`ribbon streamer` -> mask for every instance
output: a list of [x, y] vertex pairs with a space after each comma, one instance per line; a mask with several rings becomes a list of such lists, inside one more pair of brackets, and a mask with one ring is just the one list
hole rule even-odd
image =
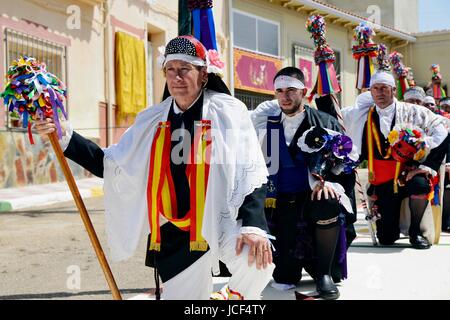
[[59, 111], [67, 120], [67, 115], [63, 105], [62, 100], [67, 97], [67, 91], [65, 85], [54, 75], [46, 70], [46, 65], [31, 57], [23, 56], [11, 63], [6, 76], [7, 80], [4, 91], [0, 95], [8, 109], [10, 113], [18, 114], [22, 121], [23, 128], [28, 128], [30, 140], [30, 144], [34, 144], [31, 134], [31, 125], [32, 121], [38, 119], [53, 118], [57, 128], [58, 137], [62, 138], [62, 132], [59, 120]]
[[339, 93], [341, 90], [333, 63], [335, 62], [336, 58], [334, 52], [327, 43], [325, 35], [326, 33], [326, 24], [324, 18], [319, 15], [313, 15], [306, 21], [306, 30], [311, 33], [311, 37], [314, 41], [316, 48], [314, 57], [315, 59], [315, 64], [319, 67], [318, 78], [310, 96], [311, 100], [315, 94], [322, 96]]

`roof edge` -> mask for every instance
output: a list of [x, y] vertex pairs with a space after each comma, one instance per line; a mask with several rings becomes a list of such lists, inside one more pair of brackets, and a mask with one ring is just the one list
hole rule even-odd
[[[316, 0], [293, 0], [288, 2], [290, 4], [305, 5], [314, 9], [321, 10], [334, 15], [340, 18], [346, 19], [355, 22], [359, 23], [364, 22], [368, 22], [367, 18], [359, 16], [353, 13], [347, 12], [343, 10], [328, 4], [326, 4]], [[391, 36], [410, 42], [416, 42], [416, 37], [409, 33], [392, 28], [387, 26], [373, 24], [376, 26], [375, 29], [379, 29], [384, 33]]]

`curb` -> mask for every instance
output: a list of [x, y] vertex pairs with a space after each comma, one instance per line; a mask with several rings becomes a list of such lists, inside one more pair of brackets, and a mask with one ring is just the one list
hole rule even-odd
[[[25, 198], [9, 199], [6, 201], [0, 201], [0, 212], [8, 212], [16, 210], [20, 210], [29, 209], [38, 206], [53, 205], [62, 202], [73, 201], [72, 195], [70, 191], [62, 191], [50, 193], [33, 195]], [[103, 186], [97, 186], [95, 187], [79, 189], [80, 194], [83, 199], [98, 197], [103, 196]]]
[[12, 207], [11, 203], [9, 202], [4, 201], [0, 201], [0, 213], [3, 212], [8, 212], [13, 210]]

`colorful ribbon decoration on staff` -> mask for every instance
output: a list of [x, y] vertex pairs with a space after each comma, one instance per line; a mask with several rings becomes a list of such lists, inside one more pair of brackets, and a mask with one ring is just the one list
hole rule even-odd
[[326, 24], [324, 18], [319, 15], [313, 15], [306, 21], [306, 30], [311, 33], [311, 37], [314, 41], [316, 48], [314, 56], [315, 60], [315, 64], [319, 67], [318, 76], [315, 86], [311, 94], [311, 99], [316, 93], [320, 96], [323, 96], [340, 92], [341, 90], [336, 74], [333, 62], [334, 63], [336, 59], [335, 54], [331, 47], [327, 43], [325, 35], [326, 33]]
[[393, 70], [397, 80], [397, 98], [402, 101], [404, 98], [403, 96], [406, 91], [409, 87], [408, 81], [407, 80], [408, 74], [408, 70], [402, 62], [403, 57], [404, 56], [396, 51], [395, 51], [390, 54], [390, 60], [393, 66]]
[[190, 158], [186, 170], [190, 188], [190, 210], [183, 219], [178, 217], [176, 196], [173, 181], [170, 170], [171, 137], [170, 122], [168, 121], [159, 123], [153, 142], [150, 157], [150, 165], [147, 189], [147, 197], [150, 227], [151, 233], [149, 250], [160, 251], [161, 247], [160, 220], [160, 215], [182, 230], [190, 232], [190, 247], [191, 251], [206, 251], [208, 247], [207, 243], [201, 234], [202, 230], [204, 212], [209, 175], [212, 142], [211, 135], [211, 122], [208, 120], [203, 120], [195, 123], [194, 141], [191, 147]]
[[370, 83], [372, 75], [375, 71], [372, 59], [378, 56], [378, 45], [374, 43], [372, 39], [375, 35], [374, 30], [365, 22], [361, 22], [355, 29], [354, 39], [357, 43], [352, 48], [353, 57], [358, 61], [357, 79], [356, 88], [360, 90], [370, 87]]
[[444, 90], [441, 86], [442, 74], [441, 76], [440, 70], [440, 66], [437, 64], [433, 64], [430, 68], [433, 74], [432, 76], [432, 80], [433, 96], [436, 100], [439, 100], [446, 97], [445, 91]]
[[13, 61], [9, 67], [6, 76], [7, 80], [4, 91], [0, 95], [9, 111], [9, 112], [18, 114], [21, 118], [23, 127], [28, 129], [29, 136], [31, 144], [34, 144], [31, 132], [31, 122], [38, 118], [43, 119], [52, 117], [57, 127], [58, 138], [62, 138], [62, 132], [59, 120], [58, 111], [61, 111], [65, 118], [68, 119], [62, 102], [67, 96], [66, 88], [63, 82], [54, 75], [46, 70], [46, 65], [31, 57], [23, 56], [18, 59]]
[[212, 8], [213, 8], [213, 0], [188, 0], [188, 7], [192, 14], [192, 18], [193, 36], [199, 40], [205, 46], [207, 50], [217, 50], [217, 44], [216, 37], [215, 26]]

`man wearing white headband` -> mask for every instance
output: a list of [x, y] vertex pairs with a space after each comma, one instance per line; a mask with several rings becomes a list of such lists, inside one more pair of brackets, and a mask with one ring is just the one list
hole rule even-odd
[[423, 101], [423, 106], [434, 112], [436, 109], [436, 103], [434, 98], [430, 96], [426, 96]]
[[404, 94], [404, 101], [408, 103], [419, 105], [423, 106], [423, 104], [425, 97], [425, 93], [423, 89], [419, 87], [412, 87], [408, 89], [407, 89]]
[[[267, 176], [267, 169], [247, 109], [243, 103], [229, 95], [228, 89], [214, 73], [223, 67], [216, 52], [207, 51], [199, 41], [189, 35], [170, 40], [160, 60], [167, 82], [164, 102], [141, 111], [133, 125], [127, 130], [118, 143], [103, 150], [74, 132], [70, 134], [65, 148], [65, 155], [100, 177], [104, 177], [105, 204], [107, 235], [112, 260], [120, 261], [132, 256], [141, 240], [142, 229], [148, 236], [146, 264], [156, 269], [155, 280], [159, 289], [159, 277], [164, 285], [162, 299], [190, 300], [209, 299], [213, 291], [212, 273], [219, 274], [219, 260], [225, 263], [232, 275], [228, 284], [213, 298], [228, 299], [260, 299], [261, 293], [271, 278], [274, 267], [264, 210]], [[36, 123], [36, 131], [47, 134], [55, 129], [50, 120]]]
[[[355, 106], [346, 108], [342, 111], [347, 132], [358, 146], [361, 154], [360, 161], [368, 160], [369, 168], [369, 184], [368, 194], [374, 201], [373, 208], [382, 216], [376, 223], [378, 240], [383, 245], [391, 245], [399, 239], [400, 229], [400, 209], [402, 200], [408, 197], [411, 216], [409, 229], [401, 231], [409, 236], [411, 246], [417, 249], [428, 249], [434, 239], [424, 237], [422, 221], [426, 209], [429, 205], [430, 181], [432, 177], [436, 175], [445, 156], [449, 140], [444, 118], [421, 106], [396, 100], [396, 86], [394, 78], [391, 73], [386, 70], [381, 70], [376, 72], [371, 81], [370, 94], [366, 93], [359, 96]], [[407, 173], [405, 185], [399, 185], [399, 174], [403, 169], [405, 165], [401, 163], [401, 170], [396, 166], [400, 163], [391, 158], [392, 149], [388, 140], [388, 136], [395, 127], [401, 128], [409, 126], [423, 130], [431, 150], [427, 157], [418, 162], [410, 160], [407, 164], [411, 168]]]
[[445, 97], [447, 98], [442, 98], [439, 105], [441, 110], [442, 110], [447, 113], [450, 113], [450, 97]]
[[[314, 179], [310, 171], [309, 153], [303, 152], [300, 146], [301, 136], [313, 127], [327, 128], [338, 132], [342, 130], [337, 121], [329, 115], [305, 105], [303, 101], [307, 91], [305, 87], [303, 74], [298, 68], [288, 67], [279, 71], [274, 80], [275, 95], [277, 100], [267, 101], [259, 105], [252, 113], [252, 120], [258, 132], [263, 135], [263, 151], [267, 151], [266, 155], [270, 155], [268, 192], [266, 202], [266, 213], [271, 231], [276, 238], [275, 242], [274, 261], [276, 266], [273, 276], [275, 281], [272, 285], [275, 289], [284, 290], [295, 288], [302, 276], [303, 267], [315, 280], [318, 294], [324, 299], [337, 299], [340, 293], [333, 282], [339, 282], [347, 276], [345, 258], [347, 243], [337, 245], [341, 228], [346, 222], [344, 217], [340, 217], [340, 212], [348, 215], [354, 211], [346, 194], [351, 194], [354, 186], [354, 176], [335, 176], [335, 184]], [[346, 208], [340, 203], [343, 197], [349, 201]], [[354, 237], [354, 231], [348, 235], [347, 242], [350, 243]], [[350, 222], [349, 230], [353, 227]]]

